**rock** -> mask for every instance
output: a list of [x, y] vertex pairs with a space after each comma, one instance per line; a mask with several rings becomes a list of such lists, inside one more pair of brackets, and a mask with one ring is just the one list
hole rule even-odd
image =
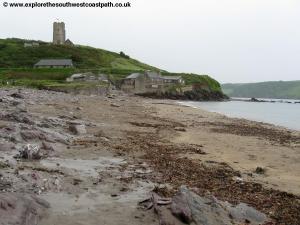
[[[182, 186], [176, 195], [172, 198], [171, 207], [163, 206], [169, 201], [161, 202], [160, 197], [152, 198], [152, 204], [143, 200], [143, 204], [147, 203], [147, 209], [153, 206], [159, 216], [159, 220], [164, 222], [164, 224], [180, 224], [211, 225], [225, 225], [244, 224], [245, 222], [254, 225], [264, 224], [269, 221], [266, 215], [243, 203], [234, 206], [227, 202], [220, 201], [213, 196], [202, 197], [194, 193], [184, 186]], [[169, 216], [168, 208], [170, 208], [171, 212], [181, 223], [175, 221]]]
[[42, 143], [42, 148], [46, 150], [53, 151], [54, 151], [54, 149], [52, 145], [51, 144], [44, 141]]
[[265, 169], [261, 167], [257, 167], [255, 171], [255, 173], [260, 174], [264, 174], [265, 173]]
[[251, 102], [261, 102], [259, 100], [253, 97], [253, 98], [250, 99]]
[[231, 217], [236, 221], [240, 223], [247, 221], [246, 224], [264, 224], [265, 221], [266, 223], [267, 218], [264, 214], [259, 212], [253, 208], [243, 203], [241, 203], [234, 207], [228, 203], [228, 206], [226, 207], [229, 213], [230, 217]]
[[108, 138], [104, 137], [100, 137], [101, 140], [105, 142], [110, 142], [110, 140]]
[[42, 217], [46, 215], [46, 210], [50, 207], [49, 203], [43, 200], [32, 195], [17, 193], [0, 193], [0, 225], [14, 224], [33, 225], [37, 225]]
[[5, 162], [1, 162], [0, 160], [0, 169], [8, 168], [9, 166], [9, 164]]
[[85, 126], [86, 125], [80, 124], [70, 124], [69, 126], [69, 130], [74, 134], [79, 135], [86, 134], [87, 132]]
[[182, 221], [185, 223], [190, 224], [192, 221], [192, 214], [191, 210], [188, 206], [188, 201], [187, 196], [186, 196], [180, 192], [178, 194], [174, 196], [172, 200], [171, 209], [172, 213]]
[[175, 127], [174, 129], [177, 131], [185, 132], [187, 130], [185, 128], [181, 127]]
[[33, 160], [31, 159], [41, 159], [42, 156], [40, 152], [40, 148], [39, 145], [33, 144], [27, 144], [27, 145], [23, 147], [24, 148], [20, 151], [19, 155], [21, 158]]
[[122, 106], [115, 103], [111, 103], [111, 106], [114, 107], [119, 107]]
[[11, 97], [15, 98], [24, 99], [24, 96], [19, 93], [14, 93], [10, 95]]
[[120, 195], [116, 194], [111, 194], [111, 197], [118, 197]]
[[9, 142], [1, 141], [0, 146], [0, 152], [3, 151], [12, 151], [10, 150], [14, 149], [14, 144], [13, 144]]
[[36, 130], [24, 130], [26, 131], [21, 131], [20, 134], [22, 138], [26, 141], [31, 140], [36, 140], [34, 139], [41, 140], [46, 140], [46, 139], [45, 135], [41, 132]]
[[1, 174], [0, 177], [1, 177], [0, 180], [0, 190], [4, 190], [8, 189], [12, 187], [12, 182], [9, 181], [3, 178]]
[[73, 180], [73, 185], [77, 185], [81, 183], [83, 181], [81, 179], [75, 178]]

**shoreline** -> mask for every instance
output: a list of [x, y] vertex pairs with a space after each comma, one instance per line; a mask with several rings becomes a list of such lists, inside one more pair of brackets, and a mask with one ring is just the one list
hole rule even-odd
[[[291, 175], [289, 169], [286, 170], [285, 175], [288, 180], [281, 182], [280, 169], [275, 165], [282, 160], [280, 156], [275, 157], [277, 160], [273, 163], [270, 162], [275, 159], [272, 153], [275, 149], [280, 150], [282, 158], [291, 158], [295, 157], [293, 164], [300, 161], [300, 131], [294, 130], [284, 127], [268, 123], [240, 118], [229, 117], [223, 114], [216, 112], [211, 112], [200, 108], [183, 105], [172, 100], [170, 105], [168, 100], [166, 106], [169, 109], [162, 109], [162, 104], [158, 104], [158, 111], [162, 111], [158, 115], [172, 119], [178, 122], [188, 121], [191, 123], [198, 120], [197, 125], [191, 127], [190, 131], [181, 132], [178, 137], [174, 139], [174, 143], [181, 143], [198, 144], [202, 145], [206, 142], [213, 157], [207, 157], [208, 160], [215, 160], [228, 163], [234, 168], [245, 173], [254, 173], [256, 167], [270, 167], [270, 171], [263, 176], [258, 176], [254, 178], [250, 178], [251, 181], [256, 181], [260, 182], [268, 187], [278, 189], [300, 195], [300, 166], [296, 165], [297, 169], [291, 172], [298, 171], [293, 175]], [[260, 151], [253, 151], [250, 155], [251, 148], [265, 149], [266, 154]], [[184, 118], [172, 113], [175, 111], [189, 116]], [[240, 157], [233, 156], [245, 148], [244, 153], [238, 156]], [[234, 148], [229, 154], [225, 151], [230, 147]], [[291, 142], [288, 140], [290, 136], [296, 135]], [[255, 162], [258, 156], [264, 159]], [[237, 163], [239, 158], [243, 159], [241, 163]], [[217, 148], [217, 154], [213, 151]], [[221, 143], [216, 144], [219, 139]], [[243, 166], [236, 166], [239, 164], [243, 164]], [[197, 134], [204, 137], [197, 137]], [[246, 160], [247, 157], [252, 159]], [[253, 133], [250, 129], [254, 129]], [[245, 153], [249, 152], [249, 156]], [[270, 156], [270, 160], [266, 158]]]
[[[182, 101], [178, 101], [179, 104], [194, 108], [195, 109], [205, 110], [206, 111], [212, 113], [216, 113], [229, 118], [236, 119], [242, 119], [254, 122], [260, 123], [265, 125], [272, 126], [276, 127], [280, 129], [284, 129], [287, 130], [300, 132], [300, 127], [290, 127], [287, 125], [283, 125], [283, 124], [279, 122], [277, 123], [274, 121], [264, 121], [264, 119], [255, 118], [251, 118], [248, 116], [242, 113], [239, 115], [233, 113], [229, 113], [218, 111], [208, 109], [200, 105], [201, 106], [195, 106], [190, 103], [196, 103], [198, 102], [190, 101], [185, 101], [187, 102]], [[237, 100], [239, 101], [234, 100], [231, 102], [239, 102], [256, 103], [252, 101], [243, 101]], [[270, 102], [258, 102], [261, 103], [272, 103]], [[209, 102], [204, 102], [207, 103], [211, 103]], [[218, 103], [220, 102], [215, 102]], [[282, 102], [277, 102], [280, 103]]]
[[[117, 93], [106, 96], [95, 96], [73, 95], [49, 91], [26, 89], [0, 89], [0, 104], [3, 109], [0, 121], [0, 138], [6, 142], [0, 143], [0, 162], [4, 167], [1, 171], [3, 178], [0, 182], [6, 181], [8, 185], [2, 194], [8, 199], [9, 193], [30, 194], [50, 203], [48, 213], [39, 224], [43, 225], [60, 224], [112, 224], [153, 225], [159, 223], [156, 216], [151, 212], [140, 211], [137, 207], [137, 203], [145, 199], [151, 190], [156, 188], [161, 195], [171, 197], [181, 185], [186, 185], [200, 195], [204, 196], [209, 193], [221, 200], [236, 204], [243, 202], [263, 212], [279, 224], [296, 225], [300, 220], [299, 214], [300, 184], [300, 132], [293, 132], [267, 125], [241, 119], [233, 119], [219, 114], [180, 105], [172, 100], [159, 100], [130, 96]], [[15, 158], [19, 148], [29, 145], [39, 144], [43, 154], [41, 159], [31, 159]], [[259, 166], [262, 170], [256, 171]]]

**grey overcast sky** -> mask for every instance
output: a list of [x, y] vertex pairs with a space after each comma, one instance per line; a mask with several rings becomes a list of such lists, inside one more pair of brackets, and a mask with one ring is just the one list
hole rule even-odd
[[[294, 0], [139, 0], [129, 0], [132, 4], [132, 8], [106, 8], [102, 9], [80, 8], [55, 8], [40, 8], [30, 9], [4, 8], [1, 3], [5, 1], [17, 2], [23, 2], [27, 0], [1, 0], [0, 13], [0, 38], [14, 37], [52, 41], [52, 23], [57, 18], [66, 23], [67, 38], [71, 39], [74, 43], [92, 46], [118, 52], [123, 51], [132, 57], [144, 62], [172, 72], [187, 72], [210, 75], [221, 82], [252, 82], [274, 80], [300, 80], [300, 0]], [[95, 0], [84, 0], [91, 2]]]

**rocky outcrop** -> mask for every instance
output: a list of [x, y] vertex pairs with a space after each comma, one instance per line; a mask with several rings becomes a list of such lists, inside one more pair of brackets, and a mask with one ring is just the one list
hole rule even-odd
[[168, 99], [181, 100], [200, 101], [222, 101], [230, 99], [224, 94], [220, 91], [210, 91], [203, 89], [195, 89], [197, 90], [193, 90], [182, 92], [175, 92], [155, 93], [149, 93], [137, 94], [144, 97], [146, 97], [160, 99]]

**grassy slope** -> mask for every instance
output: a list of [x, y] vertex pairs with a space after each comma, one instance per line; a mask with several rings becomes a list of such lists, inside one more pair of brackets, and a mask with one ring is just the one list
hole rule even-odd
[[[15, 39], [0, 39], [0, 82], [12, 79], [18, 80], [17, 84], [23, 84], [31, 86], [38, 86], [43, 84], [56, 83], [63, 83], [67, 77], [74, 73], [80, 72], [91, 71], [97, 73], [102, 72], [110, 75], [113, 80], [117, 81], [127, 76], [133, 72], [138, 72], [146, 70], [150, 70], [159, 71], [159, 69], [130, 58], [122, 57], [120, 54], [90, 47], [77, 45], [75, 46], [62, 46], [52, 45], [45, 42], [39, 41], [40, 47], [34, 47], [24, 48], [24, 44], [25, 40], [13, 38]], [[72, 58], [76, 68], [68, 69], [33, 69], [32, 66], [41, 59], [46, 59], [49, 58]], [[163, 73], [170, 76], [175, 75], [182, 75], [187, 85], [199, 82], [205, 82], [213, 91], [221, 91], [220, 85], [218, 82], [206, 75], [186, 74], [169, 73], [163, 70]]]
[[254, 83], [238, 84], [223, 84], [222, 87], [224, 93], [232, 97], [245, 97], [268, 98], [281, 98], [296, 99], [300, 99], [300, 81], [271, 81], [269, 82]]
[[133, 59], [128, 59], [120, 56], [119, 54], [100, 49], [84, 46], [64, 46], [52, 45], [48, 43], [39, 41], [40, 47], [30, 47], [24, 48], [24, 40], [20, 39], [0, 39], [0, 68], [21, 68], [28, 67], [30, 68], [38, 61], [43, 58], [71, 58], [75, 64], [76, 68], [104, 68], [119, 69], [142, 70], [146, 69], [153, 70], [157, 69], [151, 66], [144, 64]]

